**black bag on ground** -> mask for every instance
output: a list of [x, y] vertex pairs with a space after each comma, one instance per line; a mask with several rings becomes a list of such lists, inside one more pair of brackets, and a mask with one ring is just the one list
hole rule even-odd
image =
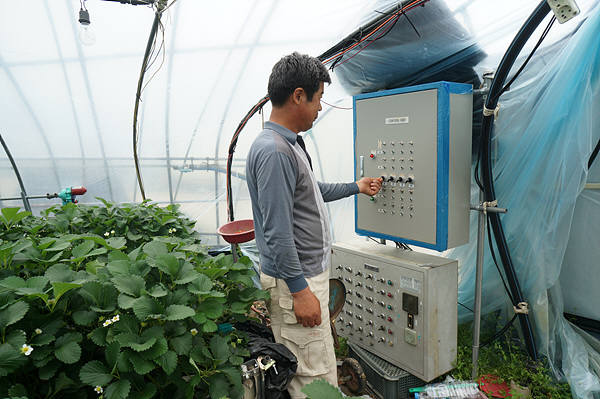
[[[289, 399], [289, 395], [287, 391], [287, 387], [295, 375], [297, 368], [297, 360], [294, 354], [282, 344], [275, 343], [273, 335], [270, 329], [263, 325], [255, 322], [247, 321], [248, 322], [238, 323], [234, 326], [237, 330], [244, 331], [248, 336], [248, 349], [250, 352], [250, 358], [256, 359], [260, 356], [269, 355], [275, 362], [274, 366], [265, 371], [265, 399]], [[275, 374], [275, 367], [277, 371]]]

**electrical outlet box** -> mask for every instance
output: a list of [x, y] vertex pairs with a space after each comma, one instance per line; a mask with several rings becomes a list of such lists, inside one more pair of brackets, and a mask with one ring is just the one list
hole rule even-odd
[[574, 0], [547, 0], [547, 2], [551, 8], [559, 23], [564, 23], [568, 21], [580, 13], [580, 9], [579, 8]]
[[346, 289], [346, 303], [335, 321], [337, 333], [351, 343], [359, 346], [425, 381], [429, 381], [451, 370], [457, 354], [457, 309], [458, 265], [456, 260], [449, 259], [368, 242], [336, 243], [332, 248], [330, 276], [343, 281]]
[[355, 196], [355, 230], [358, 234], [397, 241], [442, 251], [468, 242], [469, 234], [471, 151], [472, 128], [472, 85], [446, 82], [433, 83], [354, 96], [354, 137], [355, 175], [358, 180], [364, 176], [381, 176], [384, 180], [381, 191], [375, 197]]

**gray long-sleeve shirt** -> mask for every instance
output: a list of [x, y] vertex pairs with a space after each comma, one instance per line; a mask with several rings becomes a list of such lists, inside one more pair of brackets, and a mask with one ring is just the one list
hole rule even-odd
[[324, 203], [357, 194], [359, 190], [356, 183], [325, 183], [317, 182], [304, 152], [296, 141], [297, 135], [289, 129], [272, 122], [266, 122], [264, 128], [252, 145], [248, 155], [246, 167], [247, 181], [252, 204], [256, 240], [260, 255], [261, 272], [274, 277], [284, 279], [291, 292], [297, 292], [308, 286], [305, 278], [316, 276], [327, 269], [330, 261], [331, 239], [328, 214]]

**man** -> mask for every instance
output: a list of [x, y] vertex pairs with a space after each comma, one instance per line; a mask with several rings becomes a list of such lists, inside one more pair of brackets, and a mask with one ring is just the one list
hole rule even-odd
[[251, 147], [246, 165], [247, 181], [252, 203], [256, 240], [260, 255], [262, 287], [270, 292], [271, 325], [276, 341], [282, 343], [294, 353], [298, 360], [297, 372], [288, 389], [292, 399], [305, 397], [300, 388], [315, 379], [323, 378], [337, 387], [337, 370], [329, 319], [329, 268], [331, 249], [330, 227], [325, 202], [361, 193], [374, 196], [381, 188], [381, 178], [363, 178], [356, 183], [332, 184], [317, 182], [312, 170], [312, 162], [299, 133], [310, 129], [318, 115], [325, 82], [331, 82], [328, 72], [320, 61], [310, 56], [293, 53], [276, 62], [269, 79], [268, 92], [272, 105], [270, 119]]

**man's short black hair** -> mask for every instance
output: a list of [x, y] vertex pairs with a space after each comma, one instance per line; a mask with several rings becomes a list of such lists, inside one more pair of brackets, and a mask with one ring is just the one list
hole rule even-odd
[[331, 79], [327, 70], [320, 60], [311, 56], [295, 52], [280, 59], [274, 66], [270, 75], [268, 85], [268, 93], [270, 100], [274, 106], [282, 106], [293, 92], [297, 88], [302, 88], [306, 92], [308, 101], [312, 101], [313, 96], [318, 90], [321, 82], [331, 83]]

